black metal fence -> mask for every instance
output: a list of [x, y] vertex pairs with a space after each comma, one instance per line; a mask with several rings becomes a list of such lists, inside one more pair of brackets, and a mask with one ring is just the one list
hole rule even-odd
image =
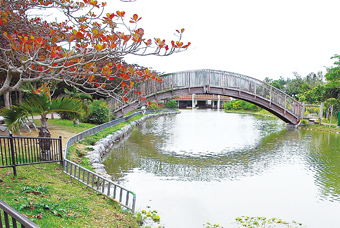
[[4, 201], [0, 200], [0, 227], [3, 228], [3, 227], [8, 228], [14, 228], [18, 227], [18, 222], [21, 226], [21, 228], [39, 228], [39, 226], [34, 223], [17, 211], [15, 210], [6, 203]]
[[8, 136], [0, 136], [0, 168], [13, 167], [13, 172], [16, 176], [16, 166], [26, 165], [31, 164], [46, 163], [51, 162], [62, 162], [63, 159], [62, 154], [62, 142], [61, 136], [58, 138], [31, 137], [12, 136], [11, 134]]

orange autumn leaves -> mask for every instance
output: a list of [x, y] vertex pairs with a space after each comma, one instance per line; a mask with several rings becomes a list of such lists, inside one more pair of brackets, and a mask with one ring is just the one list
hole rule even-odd
[[[74, 86], [86, 86], [90, 89], [97, 87], [99, 91], [117, 89], [123, 93], [122, 99], [127, 101], [129, 92], [134, 92], [140, 96], [144, 93], [136, 90], [135, 85], [139, 82], [150, 80], [161, 82], [160, 78], [153, 72], [147, 69], [121, 63], [123, 58], [128, 54], [166, 56], [185, 49], [189, 47], [191, 42], [184, 44], [181, 40], [184, 29], [178, 30], [179, 39], [168, 43], [162, 38], [149, 39], [145, 38], [145, 32], [143, 28], [138, 28], [137, 24], [143, 18], [136, 14], [128, 17], [124, 11], [117, 11], [113, 13], [106, 13], [102, 18], [101, 13], [94, 9], [103, 10], [107, 3], [99, 3], [99, 0], [86, 0], [74, 1], [70, 0], [54, 1], [25, 0], [24, 2], [39, 6], [58, 7], [65, 12], [70, 12], [64, 5], [68, 5], [72, 12], [89, 8], [89, 12], [73, 18], [75, 22], [49, 23], [36, 23], [46, 32], [34, 34], [21, 33], [20, 30], [3, 32], [2, 36], [7, 40], [9, 59], [13, 54], [15, 61], [20, 61], [16, 68], [25, 70], [24, 74], [31, 78], [63, 80], [71, 81]], [[10, 12], [0, 8], [0, 25], [6, 25], [11, 22]], [[33, 19], [30, 23], [35, 23]]]

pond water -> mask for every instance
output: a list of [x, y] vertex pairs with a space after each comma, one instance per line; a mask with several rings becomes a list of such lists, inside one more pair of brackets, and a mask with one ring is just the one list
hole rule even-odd
[[295, 220], [310, 228], [340, 228], [340, 140], [338, 134], [298, 129], [285, 129], [284, 123], [276, 118], [248, 114], [226, 113], [222, 111], [202, 110], [183, 110], [179, 115], [159, 117], [149, 120], [139, 127], [134, 129], [130, 135], [115, 146], [105, 159], [104, 163], [109, 174], [113, 175], [113, 179], [137, 194], [137, 210], [157, 210], [161, 220], [161, 224], [168, 228], [187, 227], [202, 227], [206, 222], [217, 223], [224, 227], [236, 227], [235, 218], [241, 216], [250, 216], [277, 217], [289, 222]]

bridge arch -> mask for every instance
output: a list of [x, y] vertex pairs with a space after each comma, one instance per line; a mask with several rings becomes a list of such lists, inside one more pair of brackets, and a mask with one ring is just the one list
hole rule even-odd
[[[294, 124], [298, 124], [301, 117], [302, 104], [284, 92], [260, 80], [244, 75], [226, 71], [208, 70], [193, 70], [167, 74], [161, 77], [162, 83], [151, 81], [144, 82], [138, 85], [138, 90], [143, 91], [143, 95], [149, 100], [161, 100], [182, 95], [199, 94], [210, 94], [223, 95], [247, 101], [263, 108], [272, 113], [287, 123]], [[136, 94], [129, 95], [129, 102], [123, 106], [118, 108], [114, 111], [118, 118], [126, 113], [143, 105]]]

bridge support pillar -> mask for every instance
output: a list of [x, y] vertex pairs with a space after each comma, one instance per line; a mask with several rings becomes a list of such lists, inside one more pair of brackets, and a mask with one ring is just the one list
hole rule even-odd
[[321, 103], [319, 112], [320, 122], [320, 126], [322, 124], [323, 112], [323, 107], [324, 103], [322, 101]]
[[220, 95], [218, 95], [218, 98], [217, 109], [220, 110]]
[[192, 94], [192, 109], [195, 109], [195, 102], [194, 97], [195, 99], [195, 94]]
[[298, 126], [299, 125], [287, 123], [286, 122], [286, 126], [285, 124], [286, 129], [296, 129]]

